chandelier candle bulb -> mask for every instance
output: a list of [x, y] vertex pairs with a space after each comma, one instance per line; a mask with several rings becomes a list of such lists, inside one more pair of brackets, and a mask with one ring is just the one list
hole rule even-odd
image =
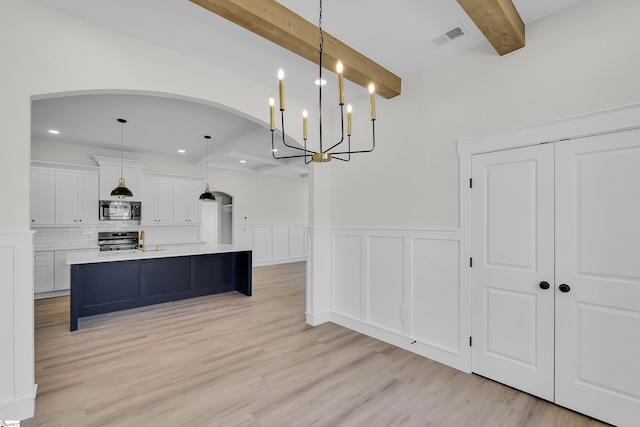
[[278, 72], [279, 86], [280, 110], [284, 112], [284, 104], [285, 106], [284, 99], [284, 71], [280, 68]]
[[273, 97], [270, 97], [269, 99], [270, 111], [270, 130], [274, 131], [274, 107], [275, 101]]
[[352, 119], [352, 108], [351, 104], [348, 104], [347, 107], [347, 135], [350, 136], [351, 136]]
[[336, 67], [338, 76], [339, 98], [339, 103], [340, 105], [344, 105], [344, 93], [343, 72], [343, 65], [340, 59], [337, 63]]
[[307, 134], [308, 136], [307, 129], [307, 117], [308, 115], [307, 110], [303, 110], [302, 114], [303, 118], [303, 139], [306, 140], [307, 140]]
[[370, 83], [368, 89], [369, 87], [370, 97], [371, 121], [376, 119], [375, 102], [375, 87], [373, 83]]

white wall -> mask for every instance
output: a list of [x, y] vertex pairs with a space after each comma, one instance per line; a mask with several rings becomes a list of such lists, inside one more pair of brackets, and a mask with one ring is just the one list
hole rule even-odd
[[[331, 225], [342, 227], [370, 227], [452, 229], [458, 228], [458, 169], [455, 139], [631, 104], [640, 101], [640, 54], [640, 38], [637, 34], [637, 18], [640, 14], [640, 4], [637, 0], [585, 1], [527, 27], [525, 48], [500, 57], [488, 43], [414, 76], [402, 78], [402, 95], [391, 100], [377, 99], [377, 144], [374, 153], [357, 155], [350, 163], [331, 162], [332, 185], [331, 194]], [[354, 119], [353, 139], [362, 140], [369, 137], [369, 124]], [[366, 97], [354, 102], [354, 111], [368, 111]]]

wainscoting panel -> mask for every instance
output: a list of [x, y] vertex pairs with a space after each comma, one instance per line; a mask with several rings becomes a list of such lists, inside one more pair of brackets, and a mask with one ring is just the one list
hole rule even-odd
[[333, 240], [334, 266], [334, 311], [343, 315], [355, 318], [360, 319], [362, 315], [363, 286], [362, 275], [362, 242], [363, 240], [361, 236], [344, 236], [336, 235]]
[[273, 260], [280, 260], [289, 258], [289, 226], [273, 226]]
[[387, 237], [371, 236], [369, 240], [369, 255], [368, 266], [369, 274], [368, 297], [368, 321], [372, 324], [390, 331], [402, 333], [403, 329], [402, 313], [404, 281], [404, 240], [400, 237]]
[[254, 234], [255, 238], [253, 244], [253, 256], [256, 262], [262, 262], [272, 260], [274, 260], [274, 241], [273, 237], [274, 233], [274, 226], [255, 226]]
[[306, 260], [306, 225], [295, 224], [293, 225], [284, 224], [272, 225], [267, 224], [253, 225], [244, 225], [236, 226], [234, 230], [234, 244], [253, 249], [253, 265], [258, 266], [301, 261]]
[[37, 387], [34, 382], [34, 334], [33, 301], [33, 232], [23, 232], [21, 233], [0, 233], [0, 384], [0, 420], [20, 420], [34, 416], [35, 395]]
[[[330, 321], [467, 372], [470, 372], [470, 351], [468, 345], [470, 326], [462, 314], [467, 310], [468, 290], [461, 288], [460, 272], [469, 266], [462, 262], [460, 254], [460, 235], [458, 231], [448, 231], [357, 229], [340, 229], [334, 228], [329, 231], [331, 238], [330, 253], [323, 269], [332, 271], [329, 285], [331, 290]], [[319, 284], [324, 287], [324, 281], [317, 280]]]
[[306, 256], [305, 247], [305, 226], [289, 226], [289, 258], [302, 258]]
[[451, 240], [441, 240], [417, 238], [412, 240], [412, 285], [411, 334], [415, 339], [456, 355], [459, 354], [460, 309], [459, 264], [460, 241]]

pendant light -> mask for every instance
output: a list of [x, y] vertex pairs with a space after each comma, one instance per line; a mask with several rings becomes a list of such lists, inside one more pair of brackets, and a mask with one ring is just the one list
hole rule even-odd
[[211, 137], [207, 135], [204, 136], [204, 137], [206, 141], [206, 148], [207, 146], [206, 153], [207, 153], [206, 158], [207, 181], [206, 187], [204, 192], [199, 196], [199, 199], [203, 201], [215, 201], [215, 196], [211, 193], [208, 181], [209, 181], [209, 177], [208, 174], [209, 170], [208, 163], [208, 151], [209, 139], [211, 139]]
[[124, 178], [123, 177], [123, 131], [124, 125], [127, 121], [120, 118], [116, 120], [121, 124], [121, 174], [118, 185], [112, 190], [111, 195], [117, 197], [121, 198], [128, 197], [132, 197], [133, 195], [132, 191], [126, 187]]

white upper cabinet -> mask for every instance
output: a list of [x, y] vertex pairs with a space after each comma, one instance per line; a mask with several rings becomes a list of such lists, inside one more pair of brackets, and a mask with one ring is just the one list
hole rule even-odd
[[141, 187], [142, 177], [142, 168], [145, 162], [123, 159], [97, 156], [93, 156], [99, 167], [100, 172], [99, 195], [99, 200], [121, 200], [118, 198], [110, 195], [112, 190], [118, 185], [120, 177], [124, 178], [125, 184], [132, 192], [133, 196], [125, 199], [128, 201], [142, 201]]
[[55, 223], [61, 225], [98, 224], [98, 175], [94, 173], [86, 173], [62, 170], [58, 170], [55, 174]]
[[141, 194], [142, 200], [142, 217], [141, 222], [144, 224], [169, 224], [173, 223], [173, 180], [165, 178], [144, 178], [142, 181], [142, 190]]
[[184, 180], [175, 180], [173, 184], [174, 194], [173, 208], [174, 214], [174, 223], [179, 224], [199, 224], [201, 220], [200, 207], [201, 202], [198, 197], [204, 189], [203, 185], [199, 182]]
[[31, 171], [30, 193], [31, 203], [31, 225], [50, 225], [55, 223], [55, 170], [50, 169], [32, 168]]

